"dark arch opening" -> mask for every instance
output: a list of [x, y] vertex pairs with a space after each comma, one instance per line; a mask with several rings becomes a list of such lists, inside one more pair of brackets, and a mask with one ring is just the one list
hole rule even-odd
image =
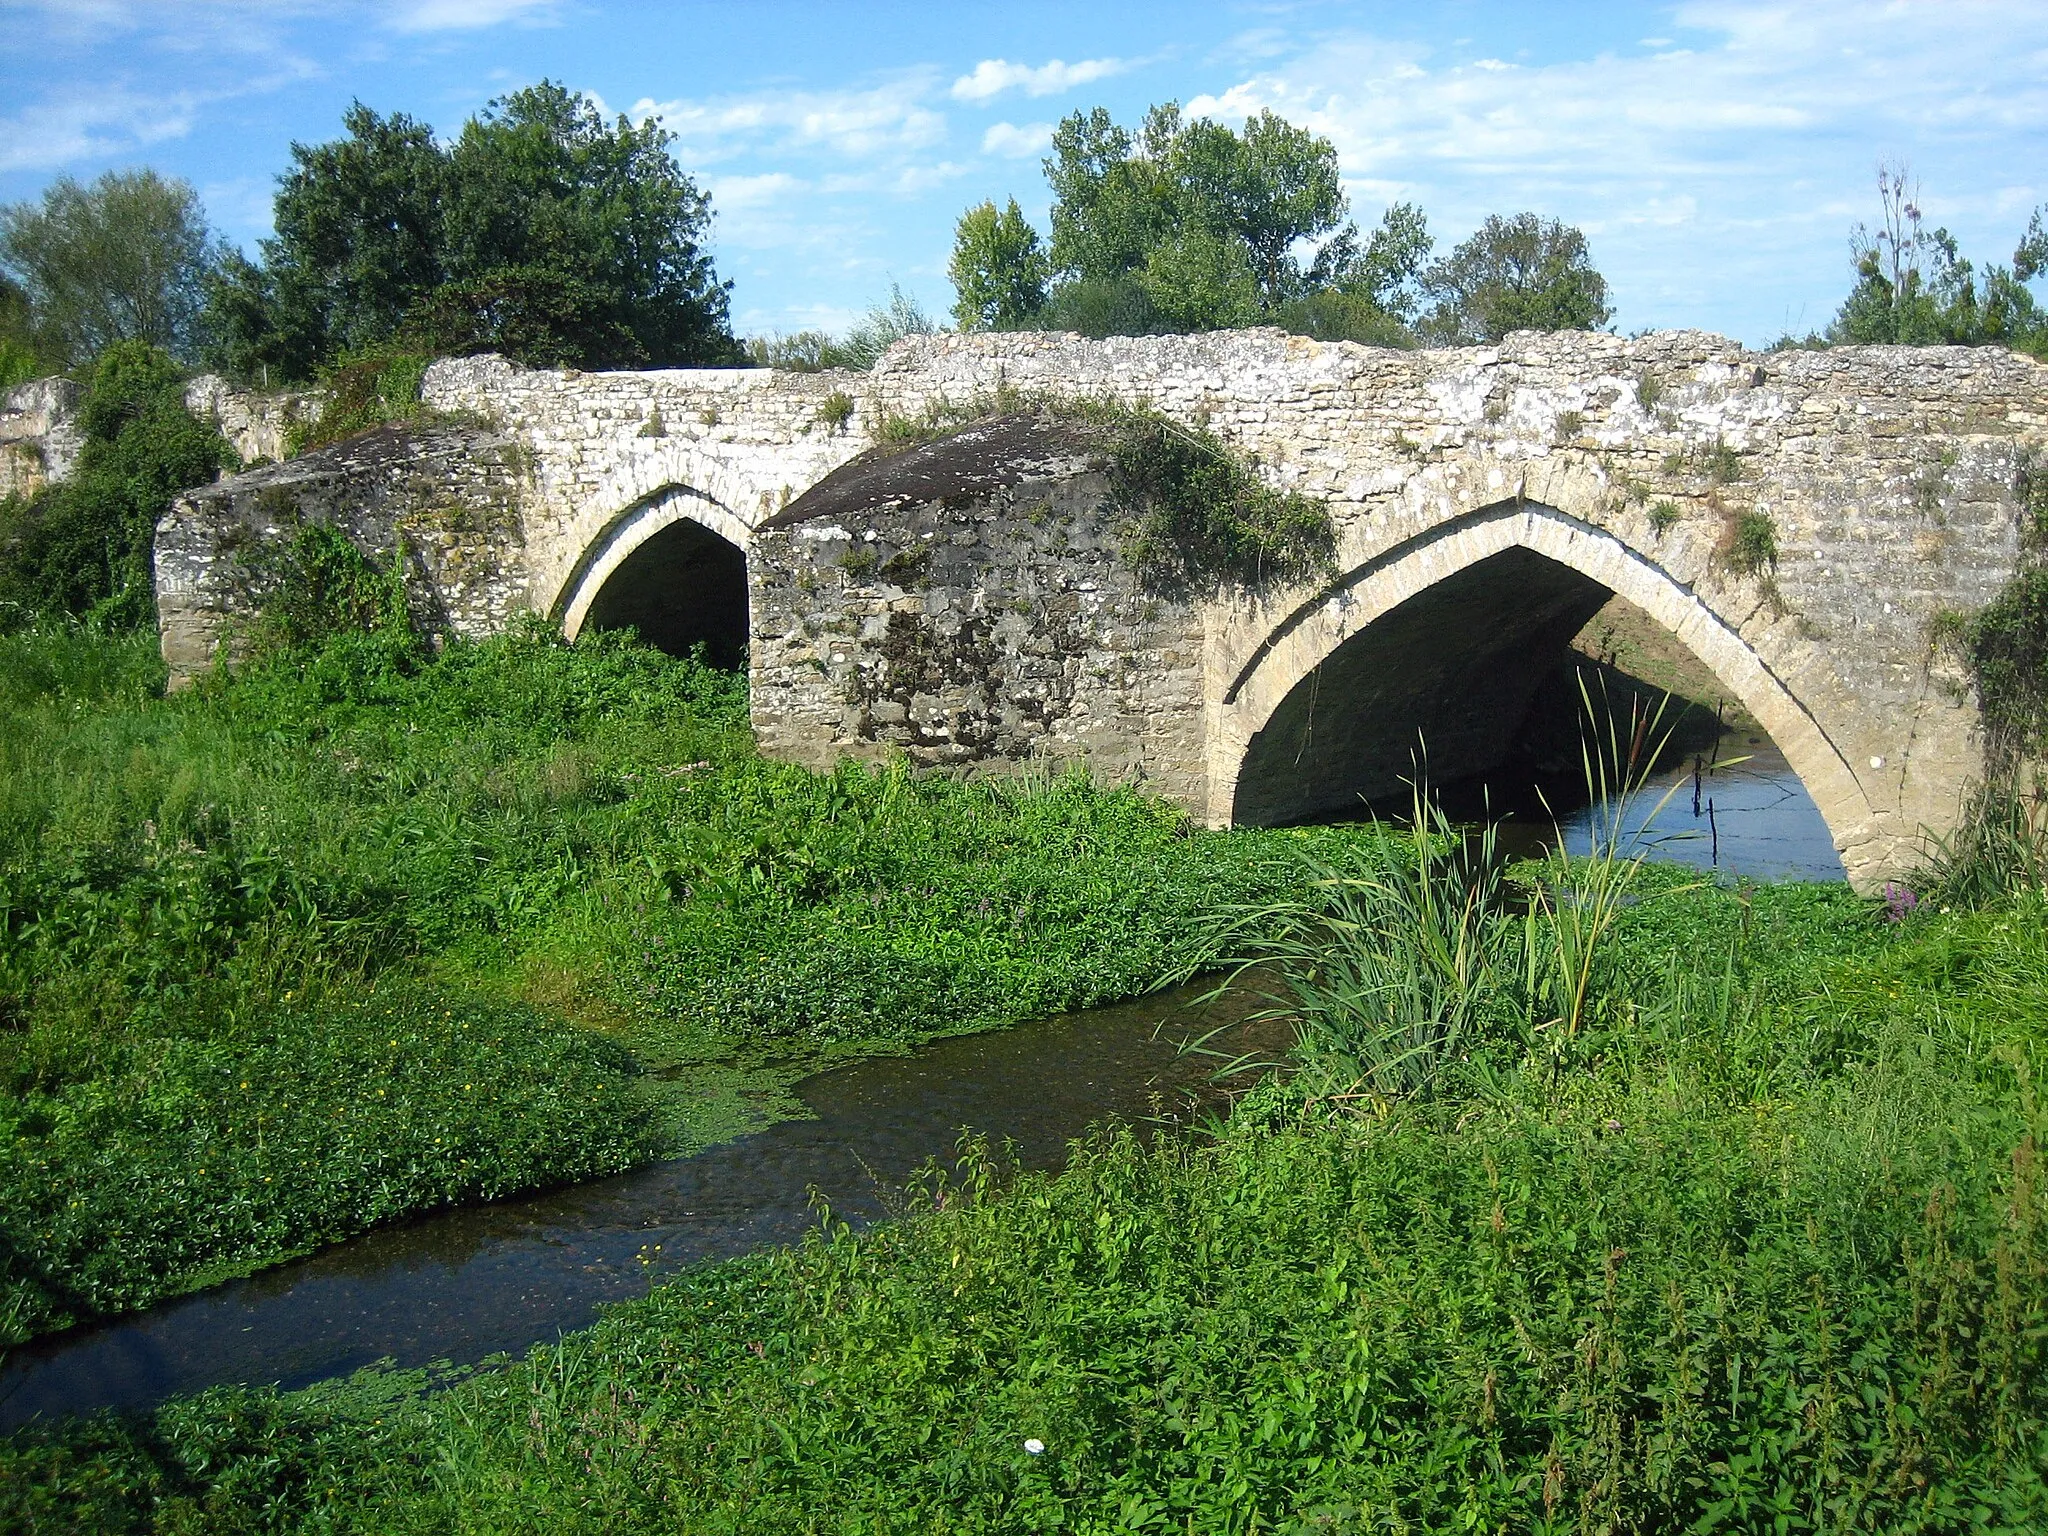
[[[1597, 581], [1532, 550], [1516, 547], [1477, 562], [1401, 604], [1343, 644], [1291, 691], [1249, 746], [1238, 779], [1233, 819], [1243, 825], [1281, 825], [1405, 811], [1420, 752], [1426, 748], [1428, 780], [1454, 815], [1500, 814], [1544, 825], [1586, 803], [1582, 753], [1586, 692], [1621, 722], [1671, 699], [1659, 724], [1670, 731], [1664, 766], [1673, 773], [1695, 772], [1703, 793], [1678, 795], [1657, 822], [1665, 832], [1688, 839], [1697, 820], [1699, 848], [1677, 850], [1687, 861], [1718, 864], [1726, 814], [1739, 804], [1755, 829], [1761, 810], [1782, 855], [1771, 872], [1839, 876], [1840, 866], [1818, 809], [1766, 734], [1675, 636]], [[1719, 763], [1747, 758], [1715, 779]]]
[[666, 526], [637, 547], [607, 578], [590, 605], [583, 628], [603, 630], [633, 628], [644, 641], [671, 655], [686, 655], [701, 644], [708, 660], [719, 667], [736, 668], [744, 664], [749, 625], [745, 555], [736, 545], [701, 524], [685, 519]]

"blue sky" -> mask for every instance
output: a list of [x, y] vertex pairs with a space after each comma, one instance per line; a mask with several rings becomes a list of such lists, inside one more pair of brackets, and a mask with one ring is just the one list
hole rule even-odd
[[1046, 203], [1039, 163], [1050, 124], [1099, 103], [1127, 122], [1166, 98], [1227, 121], [1268, 106], [1334, 140], [1361, 224], [1397, 198], [1421, 203], [1443, 248], [1491, 213], [1533, 209], [1585, 228], [1625, 329], [1697, 324], [1755, 343], [1825, 323], [1847, 286], [1849, 228], [1874, 214], [1877, 160], [1908, 159], [1924, 185], [1923, 207], [1979, 261], [2007, 261], [2031, 210], [2048, 199], [2048, 2], [1963, 0], [1520, 4], [1169, 3], [843, 3], [760, 0], [654, 5], [571, 0], [0, 0], [0, 201], [33, 196], [55, 176], [147, 164], [197, 185], [218, 229], [246, 246], [268, 230], [270, 193], [292, 142], [333, 138], [350, 99], [425, 119], [446, 135], [493, 96], [547, 75], [632, 115], [658, 114], [678, 136], [677, 157], [713, 194], [715, 254], [742, 333], [843, 325], [897, 281], [938, 314], [952, 303], [945, 267], [954, 219], [974, 201], [1014, 196], [1043, 227]]

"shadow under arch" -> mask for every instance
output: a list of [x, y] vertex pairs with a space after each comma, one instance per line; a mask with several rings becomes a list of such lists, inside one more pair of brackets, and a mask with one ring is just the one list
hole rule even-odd
[[1223, 697], [1244, 744], [1226, 788], [1233, 823], [1264, 826], [1308, 819], [1400, 791], [1419, 737], [1426, 737], [1432, 775], [1441, 780], [1475, 776], [1500, 766], [1514, 746], [1538, 687], [1560, 662], [1571, 640], [1613, 594], [1624, 598], [1675, 637], [1768, 732], [1805, 786], [1854, 879], [1849, 851], [1871, 837], [1872, 807], [1848, 760], [1788, 686], [1735, 630], [1687, 586], [1610, 531], [1543, 504], [1508, 502], [1484, 507], [1403, 543], [1348, 573], [1284, 617], [1247, 659]]
[[551, 613], [571, 641], [587, 629], [635, 628], [643, 640], [671, 654], [685, 654], [701, 643], [712, 663], [733, 668], [743, 661], [749, 628], [746, 550], [751, 531], [735, 514], [691, 487], [671, 484], [634, 504], [611, 521], [585, 551], [563, 586]]

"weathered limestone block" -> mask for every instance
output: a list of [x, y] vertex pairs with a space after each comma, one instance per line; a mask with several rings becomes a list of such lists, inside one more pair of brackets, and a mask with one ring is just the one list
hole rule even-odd
[[[1403, 353], [1256, 330], [1180, 337], [1090, 339], [1046, 333], [912, 337], [863, 375], [723, 369], [584, 374], [475, 358], [437, 362], [424, 380], [428, 406], [494, 422], [526, 466], [517, 515], [477, 557], [523, 573], [519, 599], [576, 634], [621, 569], [689, 521], [749, 555], [759, 727], [771, 750], [820, 761], [849, 741], [878, 752], [892, 743], [939, 761], [1006, 755], [1029, 737], [1099, 762], [1136, 765], [1210, 822], [1283, 815], [1338, 785], [1372, 780], [1381, 727], [1429, 715], [1478, 755], [1519, 694], [1488, 603], [1544, 618], [1525, 638], [1534, 647], [1601, 590], [1621, 595], [1677, 637], [1785, 750], [1825, 816], [1852, 877], [1866, 884], [1914, 858], [1923, 829], [1948, 827], [1984, 750], [1965, 682], [1931, 642], [1940, 614], [1982, 608], [2012, 577], [2020, 552], [2015, 480], [2025, 458], [2048, 447], [2048, 367], [1999, 349], [1885, 348], [1758, 354], [1709, 333], [1515, 335], [1496, 346]], [[1193, 608], [1194, 628], [1111, 689], [1123, 656], [1151, 656], [1147, 632], [1105, 584], [1092, 596], [1049, 543], [1012, 544], [1020, 581], [1079, 604], [1074, 615], [997, 613], [998, 587], [958, 578], [891, 596], [809, 559], [813, 608], [766, 588], [757, 540], [778, 541], [765, 569], [781, 571], [798, 534], [776, 517], [889, 433], [890, 421], [975, 414], [1041, 395], [1138, 401], [1213, 431], [1275, 484], [1326, 500], [1339, 536], [1334, 575], [1287, 590], [1219, 592]], [[929, 657], [906, 639], [859, 704], [829, 642], [852, 635], [871, 661], [895, 614], [936, 646]], [[219, 628], [174, 558], [159, 589], [167, 635]], [[993, 501], [961, 525], [918, 524], [920, 546], [973, 551], [1014, 520]], [[1072, 681], [1064, 722], [1032, 738], [1023, 687], [1053, 699]], [[1446, 660], [1427, 687], [1415, 668], [1444, 648], [1491, 655], [1503, 661], [1463, 675]], [[189, 565], [214, 537], [172, 513], [161, 536]], [[1365, 638], [1376, 623], [1433, 591], [1440, 620], [1391, 647], [1422, 608]], [[763, 623], [791, 669], [825, 669], [820, 683], [765, 673]], [[1187, 732], [1199, 732], [1202, 768], [1175, 767]], [[1741, 558], [1762, 530], [1776, 560]], [[1489, 595], [1477, 608], [1450, 600], [1465, 588]]]
[[83, 431], [76, 419], [82, 390], [69, 378], [52, 377], [16, 385], [0, 397], [0, 497], [32, 495], [46, 484], [62, 482], [69, 477], [83, 444]]
[[866, 456], [838, 470], [757, 530], [753, 542], [751, 680], [755, 724], [764, 749], [823, 767], [837, 758], [904, 755], [918, 762], [999, 772], [1027, 763], [1081, 761], [1101, 780], [1139, 780], [1188, 804], [1204, 791], [1199, 621], [1191, 605], [1145, 593], [1121, 553], [1124, 531], [1110, 507], [1102, 430], [1034, 413], [983, 422], [938, 443], [887, 456]]
[[211, 420], [244, 464], [277, 463], [288, 458], [288, 438], [295, 425], [317, 419], [326, 397], [318, 390], [263, 392], [237, 389], [218, 375], [202, 375], [187, 383], [184, 398], [187, 409], [202, 422]]
[[307, 525], [331, 525], [385, 567], [402, 570], [413, 621], [426, 632], [481, 636], [502, 630], [530, 606], [521, 517], [521, 460], [516, 443], [483, 427], [460, 425], [417, 429], [379, 428], [291, 461], [225, 478], [180, 498], [156, 528], [155, 563], [163, 652], [177, 687], [220, 658], [234, 656], [262, 602], [268, 551], [275, 552]]

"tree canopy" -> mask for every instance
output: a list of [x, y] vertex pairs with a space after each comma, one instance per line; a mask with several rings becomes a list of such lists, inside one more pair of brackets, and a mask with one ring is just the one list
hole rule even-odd
[[1509, 217], [1489, 216], [1478, 231], [1429, 269], [1422, 282], [1435, 302], [1420, 327], [1429, 340], [1452, 345], [1496, 342], [1515, 330], [1596, 330], [1612, 317], [1605, 280], [1593, 266], [1585, 237], [1579, 230], [1528, 212]]
[[2025, 284], [2048, 268], [2048, 237], [2038, 208], [2008, 267], [1990, 265], [1980, 277], [1946, 228], [1927, 229], [1921, 212], [1919, 188], [1906, 165], [1886, 163], [1877, 172], [1880, 214], [1876, 229], [1859, 224], [1850, 239], [1857, 279], [1824, 337], [1809, 338], [1809, 343], [1928, 345], [2001, 343], [2037, 353], [2048, 351], [2048, 317]]
[[1072, 114], [1058, 125], [1043, 169], [1052, 195], [1049, 239], [1043, 241], [1012, 200], [1000, 211], [991, 200], [967, 211], [958, 223], [950, 272], [958, 295], [955, 316], [968, 329], [1055, 328], [1098, 335], [1200, 330], [1274, 323], [1324, 339], [1413, 346], [1431, 327], [1457, 338], [1491, 331], [1503, 321], [1552, 329], [1603, 325], [1610, 313], [1580, 232], [1530, 214], [1495, 221], [1433, 268], [1427, 265], [1434, 244], [1420, 208], [1396, 202], [1367, 236], [1353, 222], [1332, 142], [1266, 111], [1234, 129], [1167, 104], [1152, 108], [1136, 132], [1122, 127], [1102, 108]]
[[197, 195], [188, 183], [144, 170], [106, 173], [87, 185], [65, 176], [50, 184], [39, 200], [0, 207], [0, 265], [12, 281], [0, 295], [0, 323], [16, 349], [32, 351], [45, 367], [60, 368], [86, 362], [118, 342], [137, 341], [188, 360], [197, 353], [203, 285], [216, 253]]
[[606, 367], [726, 362], [739, 357], [727, 320], [730, 284], [719, 281], [704, 247], [710, 200], [672, 159], [671, 137], [655, 122], [606, 121], [590, 99], [544, 81], [494, 101], [445, 148], [427, 125], [399, 113], [385, 118], [357, 102], [344, 117], [345, 137], [319, 146], [292, 145], [293, 169], [279, 180], [274, 236], [262, 243], [262, 260], [227, 262], [210, 296], [217, 360], [243, 376], [263, 370], [285, 379], [304, 378], [351, 352], [397, 340], [434, 352], [502, 351], [532, 364]]

